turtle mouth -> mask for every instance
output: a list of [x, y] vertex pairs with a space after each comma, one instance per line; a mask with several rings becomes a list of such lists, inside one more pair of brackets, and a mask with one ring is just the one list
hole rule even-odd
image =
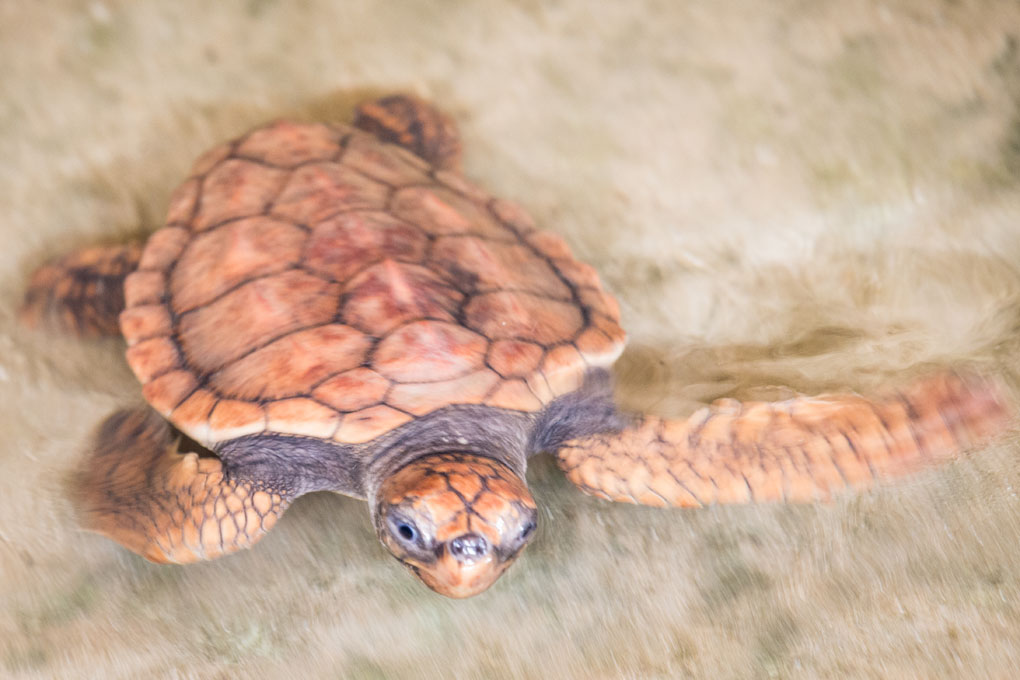
[[514, 559], [500, 560], [492, 551], [465, 559], [454, 554], [447, 547], [434, 562], [427, 564], [408, 559], [401, 560], [418, 578], [424, 584], [434, 591], [447, 597], [458, 599], [470, 597], [485, 591], [500, 577]]

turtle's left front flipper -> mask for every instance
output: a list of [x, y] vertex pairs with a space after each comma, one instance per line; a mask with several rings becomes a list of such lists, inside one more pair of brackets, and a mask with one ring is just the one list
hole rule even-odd
[[620, 432], [590, 436], [566, 442], [557, 453], [559, 464], [570, 480], [586, 492], [611, 500], [660, 506], [700, 506], [709, 504], [772, 501], [804, 502], [827, 499], [841, 489], [866, 487], [877, 481], [902, 476], [929, 464], [950, 459], [1004, 430], [1013, 415], [999, 387], [988, 381], [942, 374], [916, 383], [907, 390], [873, 402], [852, 394], [797, 398], [780, 402], [732, 402], [703, 409], [684, 421], [642, 417]]
[[210, 559], [251, 546], [270, 530], [297, 494], [280, 483], [240, 478], [218, 458], [178, 452], [178, 438], [164, 420], [148, 408], [115, 412], [100, 426], [92, 449], [75, 481], [73, 492], [85, 528], [101, 533], [153, 562], [181, 564]]
[[38, 268], [31, 276], [20, 312], [22, 322], [31, 327], [50, 326], [66, 332], [85, 337], [111, 336], [120, 335], [118, 316], [125, 306], [124, 285], [126, 277], [138, 267], [142, 252], [141, 243], [130, 243], [121, 245], [99, 246], [80, 249], [50, 261]]

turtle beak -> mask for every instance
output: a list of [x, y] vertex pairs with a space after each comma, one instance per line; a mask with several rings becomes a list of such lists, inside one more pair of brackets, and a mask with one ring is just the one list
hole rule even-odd
[[457, 537], [447, 542], [441, 549], [441, 553], [435, 562], [427, 567], [417, 565], [414, 570], [422, 581], [434, 591], [451, 598], [464, 598], [479, 594], [493, 584], [513, 560], [499, 560], [486, 539], [478, 534], [469, 533]]

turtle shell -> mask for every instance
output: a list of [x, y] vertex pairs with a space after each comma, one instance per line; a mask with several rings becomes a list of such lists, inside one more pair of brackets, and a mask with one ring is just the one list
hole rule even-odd
[[127, 358], [152, 406], [192, 438], [209, 446], [260, 432], [310, 436], [345, 443], [363, 443], [416, 418], [451, 404], [478, 404], [521, 411], [537, 411], [554, 398], [577, 388], [587, 368], [611, 365], [625, 343], [616, 301], [604, 291], [593, 268], [574, 259], [561, 237], [536, 229], [526, 214], [512, 203], [492, 198], [459, 176], [435, 169], [411, 153], [349, 126], [284, 122], [270, 124], [203, 155], [171, 199], [166, 225], [149, 238], [137, 270], [127, 278], [121, 328], [128, 342]]

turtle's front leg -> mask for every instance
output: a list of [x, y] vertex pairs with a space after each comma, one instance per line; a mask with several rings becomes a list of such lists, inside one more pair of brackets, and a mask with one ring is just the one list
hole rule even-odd
[[153, 562], [188, 563], [217, 557], [251, 546], [270, 530], [296, 495], [282, 483], [238, 478], [218, 457], [201, 458], [195, 453], [178, 454], [178, 440], [167, 423], [149, 408], [115, 412], [100, 426], [92, 449], [75, 481], [75, 499], [85, 527], [106, 536]]
[[841, 489], [866, 487], [877, 481], [905, 475], [931, 463], [947, 460], [1005, 430], [1012, 413], [998, 387], [988, 381], [943, 375], [917, 382], [908, 390], [874, 402], [852, 394], [797, 398], [780, 402], [724, 403], [700, 410], [684, 421], [645, 416], [618, 433], [588, 436], [567, 442], [558, 451], [559, 464], [570, 480], [586, 492], [611, 500], [660, 506], [701, 506], [710, 504], [773, 501], [805, 502], [828, 499]]
[[21, 321], [30, 327], [53, 326], [63, 331], [86, 337], [120, 335], [118, 316], [125, 306], [124, 289], [125, 278], [138, 267], [142, 249], [139, 242], [121, 245], [100, 246], [85, 248], [47, 262], [35, 271], [30, 279], [21, 310]]

